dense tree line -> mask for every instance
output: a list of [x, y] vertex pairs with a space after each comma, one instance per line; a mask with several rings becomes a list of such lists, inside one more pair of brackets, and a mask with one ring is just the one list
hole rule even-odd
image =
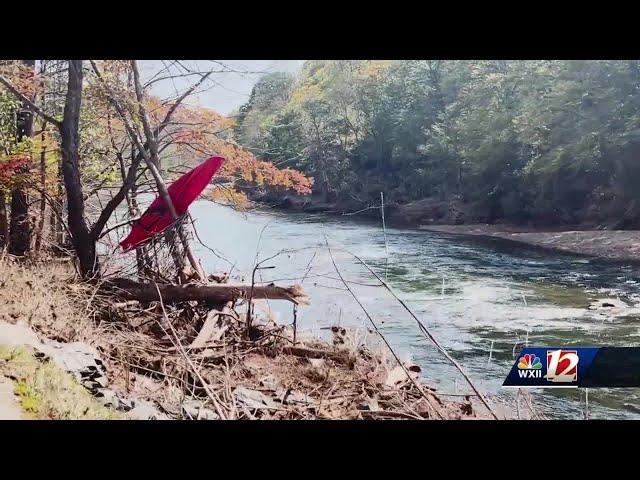
[[[640, 172], [640, 61], [419, 61], [308, 61], [297, 76], [281, 73], [267, 74], [257, 83], [248, 102], [238, 111], [235, 139], [258, 156], [279, 166], [290, 166], [313, 176], [315, 196], [353, 209], [375, 204], [382, 190], [392, 204], [403, 205], [419, 200], [426, 205], [436, 205], [442, 221], [497, 221], [569, 224], [588, 223], [624, 227], [638, 226], [640, 219], [640, 187], [637, 180]], [[433, 211], [424, 211], [425, 218], [433, 216]]]

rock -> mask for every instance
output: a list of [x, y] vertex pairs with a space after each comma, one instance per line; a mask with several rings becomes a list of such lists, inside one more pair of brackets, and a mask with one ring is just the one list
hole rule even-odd
[[29, 326], [22, 324], [16, 324], [0, 323], [0, 345], [11, 347], [21, 346], [25, 345], [35, 347], [42, 345], [38, 337], [35, 333]]
[[[389, 372], [385, 381], [385, 386], [392, 388], [401, 388], [403, 384], [408, 383], [411, 379], [407, 375], [402, 367], [398, 365]], [[410, 372], [410, 374], [414, 380], [419, 378], [419, 374], [421, 370], [417, 365], [409, 365], [404, 367]]]
[[86, 344], [79, 342], [67, 343], [49, 342], [36, 347], [36, 349], [45, 355], [55, 364], [62, 369], [71, 374], [77, 379], [77, 381], [93, 392], [97, 389], [106, 387], [108, 383], [105, 366], [96, 349]]
[[640, 314], [640, 308], [628, 304], [620, 299], [608, 298], [598, 299], [591, 302], [588, 309], [601, 315], [610, 316], [616, 316], [620, 317]]
[[359, 410], [370, 411], [380, 411], [381, 409], [376, 399], [374, 398], [367, 398], [367, 399], [359, 404], [358, 407]]
[[108, 388], [108, 381], [105, 365], [96, 349], [82, 342], [64, 343], [46, 340], [42, 343], [31, 328], [25, 325], [0, 323], [0, 344], [7, 346], [30, 346], [34, 348], [36, 358], [47, 359], [66, 372], [70, 374], [83, 386], [92, 393], [101, 404], [107, 407], [126, 412], [128, 417], [138, 419], [150, 420], [157, 419], [168, 419], [168, 417], [159, 411], [151, 402], [135, 399], [128, 399]]
[[640, 407], [636, 405], [629, 403], [624, 403], [623, 405], [626, 409], [631, 411], [635, 413], [640, 413]]
[[604, 299], [597, 299], [592, 302], [591, 303], [588, 308], [591, 310], [597, 310], [605, 308], [609, 309], [610, 308], [618, 308], [620, 309], [629, 308], [629, 305], [618, 299], [606, 298]]
[[278, 387], [278, 382], [274, 375], [267, 375], [260, 380], [260, 385], [261, 385], [266, 389], [271, 390], [275, 392]]
[[292, 405], [296, 404], [307, 405], [316, 405], [318, 401], [309, 396], [298, 391], [291, 390], [279, 389], [276, 393], [278, 397], [282, 402], [282, 403]]
[[105, 388], [100, 388], [95, 391], [94, 395], [98, 401], [102, 404], [107, 407], [125, 411], [131, 410], [132, 406], [130, 402], [124, 402], [119, 395], [115, 392], [109, 389]]
[[322, 358], [310, 358], [308, 359], [313, 368], [319, 369], [320, 370], [326, 366], [326, 359]]
[[22, 409], [18, 398], [14, 392], [14, 383], [10, 380], [1, 376], [0, 377], [0, 420], [18, 420], [22, 418]]
[[245, 387], [238, 387], [232, 392], [237, 401], [243, 404], [250, 409], [277, 409], [279, 408], [276, 402], [270, 397], [258, 391], [249, 389]]
[[133, 401], [133, 408], [127, 413], [127, 417], [131, 419], [140, 420], [168, 420], [168, 417], [157, 409], [154, 404], [148, 401], [139, 399]]
[[204, 407], [202, 403], [196, 400], [190, 399], [186, 399], [182, 404], [182, 409], [185, 414], [193, 419], [210, 420], [219, 420], [220, 418], [217, 413], [211, 410]]

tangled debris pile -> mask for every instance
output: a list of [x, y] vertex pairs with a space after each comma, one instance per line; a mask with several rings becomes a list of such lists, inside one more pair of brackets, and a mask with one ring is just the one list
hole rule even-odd
[[126, 294], [121, 301], [114, 301], [112, 291], [110, 296], [96, 295], [94, 300], [105, 314], [101, 326], [103, 332], [97, 344], [103, 354], [112, 361], [111, 381], [123, 389], [146, 397], [158, 405], [172, 418], [311, 419], [404, 418], [441, 419], [479, 418], [467, 397], [464, 402], [444, 403], [430, 387], [417, 388], [421, 369], [415, 365], [399, 366], [381, 352], [374, 352], [344, 328], [334, 328], [334, 345], [311, 338], [294, 338], [292, 326], [278, 325], [270, 319], [253, 315], [250, 323], [246, 321], [248, 301], [238, 300], [215, 305], [210, 302], [182, 301], [167, 305], [162, 301], [132, 302]]
[[[102, 403], [126, 412], [141, 413], [128, 418], [224, 419], [471, 419], [487, 418], [474, 408], [469, 397], [460, 402], [443, 402], [435, 390], [423, 384], [418, 365], [399, 366], [389, 355], [370, 346], [354, 332], [335, 326], [333, 344], [298, 334], [295, 343], [292, 327], [255, 315], [255, 303], [262, 300], [252, 299], [252, 322], [247, 322], [248, 299], [242, 297], [223, 303], [190, 300], [166, 303], [162, 300], [138, 301], [106, 284], [99, 286], [66, 282], [65, 288], [58, 284], [54, 287], [72, 298], [68, 304], [80, 305], [84, 312], [57, 322], [39, 322], [37, 318], [31, 318], [31, 326], [40, 332], [64, 342], [77, 342], [47, 347], [46, 353], [67, 370], [77, 372], [77, 377]], [[83, 323], [70, 328], [68, 322]], [[30, 278], [30, 282], [46, 281]]]

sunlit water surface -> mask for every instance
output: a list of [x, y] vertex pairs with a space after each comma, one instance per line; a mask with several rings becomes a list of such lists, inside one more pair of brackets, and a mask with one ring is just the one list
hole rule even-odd
[[[298, 328], [322, 335], [329, 326], [371, 327], [368, 320], [338, 277], [325, 244], [326, 237], [339, 269], [392, 345], [403, 357], [420, 365], [426, 379], [444, 393], [458, 394], [471, 392], [464, 380], [419, 331], [414, 321], [383, 288], [374, 285], [377, 281], [344, 248], [361, 257], [387, 281], [433, 333], [443, 346], [461, 363], [478, 386], [500, 403], [512, 405], [515, 391], [500, 388], [519, 351], [526, 344], [533, 346], [637, 346], [640, 342], [640, 314], [613, 315], [587, 309], [595, 298], [620, 298], [631, 305], [640, 304], [640, 268], [629, 265], [613, 265], [562, 254], [556, 254], [505, 242], [457, 237], [417, 230], [387, 229], [388, 262], [383, 232], [379, 225], [354, 221], [354, 217], [333, 217], [275, 213], [271, 211], [243, 213], [206, 201], [197, 201], [191, 209], [201, 239], [227, 260], [196, 243], [196, 251], [208, 271], [228, 271], [233, 264], [233, 276], [249, 280], [256, 256], [262, 260], [284, 250], [289, 250], [262, 264], [273, 268], [256, 271], [257, 280], [284, 285], [303, 282], [312, 304], [298, 311]], [[591, 389], [589, 393], [589, 418], [640, 418], [640, 397], [636, 389]], [[584, 413], [584, 391], [570, 389], [552, 390], [536, 389], [532, 393], [535, 408], [549, 418], [582, 418]], [[269, 302], [268, 307], [281, 323], [292, 323], [292, 306], [287, 302]]]

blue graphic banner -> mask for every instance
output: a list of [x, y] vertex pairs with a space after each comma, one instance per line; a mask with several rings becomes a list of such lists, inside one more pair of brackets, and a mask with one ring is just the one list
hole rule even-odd
[[640, 347], [527, 347], [522, 350], [516, 360], [502, 387], [559, 388], [640, 387]]

